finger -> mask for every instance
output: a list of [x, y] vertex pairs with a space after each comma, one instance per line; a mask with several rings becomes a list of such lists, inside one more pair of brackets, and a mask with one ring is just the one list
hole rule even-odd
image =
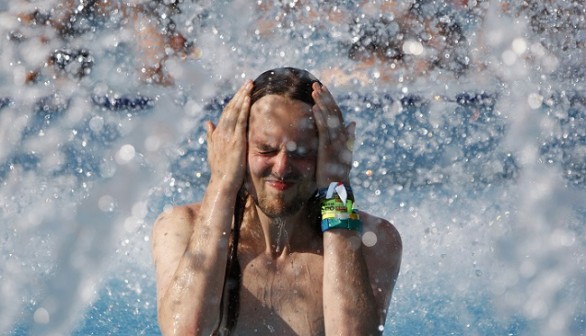
[[314, 98], [322, 110], [326, 111], [329, 115], [337, 117], [343, 124], [343, 120], [342, 116], [341, 111], [338, 106], [329, 90], [324, 86], [320, 86], [319, 84], [314, 87], [314, 92], [316, 92], [316, 97]]
[[346, 148], [340, 152], [340, 161], [348, 167], [348, 172], [351, 168], [353, 153], [353, 149], [355, 141], [355, 137], [356, 123], [352, 121], [346, 128], [347, 139], [345, 139], [345, 143], [340, 144]]
[[321, 91], [323, 99], [324, 104], [326, 104], [336, 115], [340, 120], [343, 124], [343, 117], [340, 109], [335, 100], [333, 96], [329, 90], [326, 86], [322, 86]]
[[[322, 135], [322, 138], [325, 144], [335, 145], [345, 145], [346, 137], [346, 128], [344, 128], [342, 123], [338, 116], [330, 110], [325, 110], [324, 105], [322, 104], [316, 104], [317, 107], [316, 110], [319, 114], [316, 118], [321, 118], [320, 122], [322, 127], [320, 131]], [[315, 91], [315, 95], [317, 96], [320, 94]], [[320, 101], [317, 98], [316, 102]]]
[[247, 93], [249, 89], [248, 87], [250, 83], [248, 81], [243, 84], [230, 101], [226, 106], [222, 114], [218, 123], [218, 127], [223, 129], [225, 128], [230, 130], [234, 129], [237, 123], [238, 117], [243, 100]]
[[329, 141], [329, 136], [327, 128], [327, 122], [323, 112], [317, 104], [312, 106], [312, 110], [318, 132], [319, 142], [325, 141]]
[[240, 110], [238, 116], [237, 124], [236, 126], [239, 130], [244, 131], [246, 130], [249, 116], [251, 104], [251, 92], [253, 88], [253, 83], [251, 80], [247, 80], [244, 87], [243, 96], [242, 102], [240, 106]]
[[207, 136], [208, 141], [211, 137], [211, 136], [215, 129], [215, 125], [210, 121], [208, 120], [205, 125]]
[[353, 152], [353, 149], [356, 137], [356, 132], [355, 134], [356, 128], [356, 124], [355, 122], [351, 122], [346, 128], [346, 133], [348, 137], [346, 141], [346, 148], [351, 152]]
[[247, 128], [248, 121], [250, 110], [250, 103], [251, 99], [248, 95], [244, 97], [244, 100], [241, 106], [236, 126], [236, 130], [241, 132], [245, 132]]
[[326, 127], [335, 132], [339, 132], [343, 124], [343, 121], [341, 117], [341, 113], [331, 94], [318, 84], [313, 87], [312, 97], [323, 113], [326, 121]]
[[331, 145], [339, 134], [340, 133], [339, 128], [333, 128], [332, 117], [327, 114], [320, 106], [316, 104], [312, 109], [313, 114], [316, 121], [316, 125], [318, 129], [319, 140], [321, 144], [326, 145]]
[[246, 80], [242, 85], [236, 92], [231, 100], [228, 105], [233, 106], [238, 103], [249, 88], [248, 87], [251, 82], [250, 80]]
[[356, 133], [356, 122], [352, 121], [353, 122], [350, 122], [346, 128], [346, 134], [348, 135], [348, 139], [352, 141], [354, 141], [356, 136], [355, 131]]
[[320, 92], [321, 86], [319, 83], [315, 82], [312, 87], [313, 89], [312, 93], [312, 97], [314, 100], [315, 104], [312, 108], [312, 111], [316, 120], [316, 124], [320, 132], [326, 130], [327, 126], [327, 118], [326, 111], [322, 108], [324, 104], [321, 104], [320, 97]]

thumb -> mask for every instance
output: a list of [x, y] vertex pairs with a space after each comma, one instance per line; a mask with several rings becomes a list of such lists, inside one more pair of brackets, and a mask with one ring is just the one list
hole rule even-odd
[[215, 130], [215, 126], [212, 122], [208, 120], [205, 125], [207, 136], [207, 142], [209, 143], [212, 134]]
[[346, 131], [348, 135], [348, 140], [347, 145], [349, 150], [351, 151], [353, 150], [353, 146], [356, 138], [356, 122], [352, 121], [354, 122], [350, 122], [348, 126], [346, 127]]

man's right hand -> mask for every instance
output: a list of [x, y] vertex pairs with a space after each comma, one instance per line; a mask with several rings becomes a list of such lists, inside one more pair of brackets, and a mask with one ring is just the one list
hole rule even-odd
[[243, 182], [246, 169], [247, 137], [247, 126], [250, 109], [250, 94], [254, 84], [251, 80], [247, 80], [230, 101], [224, 109], [216, 127], [210, 120], [206, 125], [207, 133], [208, 155], [208, 162], [211, 172], [212, 181], [220, 181], [225, 187], [232, 187], [237, 191], [241, 186]]

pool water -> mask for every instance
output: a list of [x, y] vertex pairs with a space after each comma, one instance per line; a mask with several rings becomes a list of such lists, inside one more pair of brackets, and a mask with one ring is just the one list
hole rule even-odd
[[157, 215], [168, 207], [201, 199], [208, 179], [204, 121], [217, 119], [228, 98], [243, 81], [276, 66], [295, 66], [310, 69], [332, 90], [347, 119], [358, 123], [351, 182], [360, 208], [391, 220], [402, 234], [404, 249], [402, 268], [389, 309], [384, 335], [586, 335], [585, 253], [586, 189], [586, 96], [584, 68], [585, 12], [579, 1], [558, 1], [525, 3], [453, 1], [368, 2], [266, 1], [146, 1], [136, 6], [123, 2], [79, 2], [69, 9], [52, 2], [17, 1], [0, 3], [0, 58], [0, 252], [0, 335], [157, 335], [154, 271], [150, 251], [150, 230]]

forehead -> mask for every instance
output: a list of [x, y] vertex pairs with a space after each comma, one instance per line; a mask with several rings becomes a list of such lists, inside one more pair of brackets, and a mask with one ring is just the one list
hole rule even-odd
[[313, 137], [316, 133], [316, 128], [310, 104], [297, 100], [291, 99], [278, 95], [268, 95], [263, 97], [254, 103], [251, 108], [249, 124], [249, 135], [284, 133], [295, 132], [307, 133]]

